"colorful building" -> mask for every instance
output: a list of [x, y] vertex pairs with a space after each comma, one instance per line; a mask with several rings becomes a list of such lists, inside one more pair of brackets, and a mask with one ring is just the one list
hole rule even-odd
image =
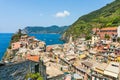
[[98, 37], [99, 35], [101, 39], [105, 39], [107, 35], [108, 37], [109, 35], [108, 39], [115, 41], [116, 41], [117, 37], [120, 37], [120, 26], [118, 27], [113, 27], [101, 28], [102, 29], [98, 28], [94, 28], [92, 29], [93, 33], [98, 35]]
[[12, 43], [11, 48], [12, 46], [12, 50], [15, 50], [20, 48], [21, 47], [21, 43], [19, 42], [14, 42], [16, 43]]

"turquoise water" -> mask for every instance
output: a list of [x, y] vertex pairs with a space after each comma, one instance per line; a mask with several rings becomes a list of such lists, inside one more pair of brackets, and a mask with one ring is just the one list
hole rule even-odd
[[59, 34], [29, 34], [30, 36], [34, 36], [38, 39], [46, 42], [46, 45], [59, 44], [63, 44], [64, 42], [60, 40], [60, 36], [62, 35]]
[[[29, 36], [34, 36], [39, 40], [45, 41], [46, 43], [46, 45], [59, 44], [63, 44], [64, 42], [60, 40], [60, 36], [62, 35], [58, 34], [29, 34]], [[9, 45], [9, 43], [13, 34], [11, 33], [0, 33], [0, 60], [1, 60], [6, 50]]]
[[6, 51], [6, 49], [9, 45], [10, 40], [12, 35], [12, 33], [0, 33], [0, 61], [2, 57], [3, 56], [5, 51]]

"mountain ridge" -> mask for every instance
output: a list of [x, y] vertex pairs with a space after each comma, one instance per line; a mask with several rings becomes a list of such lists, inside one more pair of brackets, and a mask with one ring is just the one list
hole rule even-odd
[[61, 26], [54, 25], [50, 26], [46, 26], [48, 27], [40, 26], [29, 26], [25, 27], [22, 31], [23, 31], [28, 34], [31, 33], [37, 33], [41, 34], [52, 33], [61, 34], [70, 26]]

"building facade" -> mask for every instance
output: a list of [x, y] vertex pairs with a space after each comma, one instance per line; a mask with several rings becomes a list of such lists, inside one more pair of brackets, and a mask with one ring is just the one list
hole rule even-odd
[[101, 40], [102, 39], [106, 39], [106, 38], [110, 40], [114, 40], [113, 41], [117, 40], [117, 37], [120, 37], [120, 26], [118, 27], [113, 27], [101, 28], [102, 29], [98, 28], [94, 28], [92, 29], [93, 33], [99, 36]]

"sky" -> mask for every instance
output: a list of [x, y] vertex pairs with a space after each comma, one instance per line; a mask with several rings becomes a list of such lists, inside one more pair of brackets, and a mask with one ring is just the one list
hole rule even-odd
[[110, 3], [115, 0], [0, 0], [0, 33], [13, 33], [17, 31], [18, 29], [22, 29], [26, 27], [27, 26], [47, 26], [56, 25], [60, 26], [69, 25], [73, 24], [80, 16], [87, 14], [104, 6], [109, 3]]

